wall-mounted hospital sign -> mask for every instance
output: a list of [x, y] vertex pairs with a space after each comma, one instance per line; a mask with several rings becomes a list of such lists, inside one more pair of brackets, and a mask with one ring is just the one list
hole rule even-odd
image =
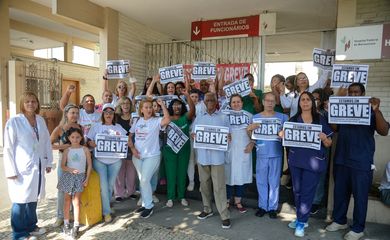
[[247, 128], [251, 121], [252, 117], [252, 116], [249, 112], [242, 110], [243, 111], [226, 110], [222, 110], [223, 113], [227, 115], [231, 126], [234, 129], [240, 129]]
[[215, 79], [216, 75], [216, 68], [215, 64], [206, 62], [195, 62], [193, 65], [191, 78], [196, 81], [198, 81], [206, 79]]
[[227, 98], [229, 98], [234, 94], [238, 94], [242, 96], [243, 97], [249, 95], [251, 91], [251, 88], [249, 84], [249, 79], [247, 78], [245, 78], [241, 80], [224, 86], [223, 89], [225, 93]]
[[109, 79], [120, 79], [127, 78], [129, 74], [130, 66], [130, 61], [128, 60], [108, 60], [110, 61], [106, 61], [107, 77]]
[[336, 45], [336, 60], [350, 60], [373, 59], [381, 59], [383, 25], [372, 25], [370, 26], [364, 26], [344, 28], [337, 28]]
[[332, 70], [331, 88], [332, 87], [347, 87], [353, 83], [361, 83], [366, 87], [368, 79], [368, 77], [369, 65], [361, 65], [349, 64], [351, 65], [343, 64], [334, 64]]
[[95, 140], [96, 146], [94, 150], [95, 152], [95, 156], [98, 158], [125, 158], [127, 157], [128, 145], [128, 136], [122, 135], [115, 135], [97, 134], [95, 138]]
[[330, 97], [328, 105], [328, 119], [329, 123], [336, 124], [343, 124], [364, 125], [370, 125], [371, 121], [371, 106], [368, 100], [372, 97], [362, 96], [364, 97]]
[[320, 150], [321, 146], [321, 141], [318, 134], [322, 132], [322, 125], [312, 124], [301, 123], [289, 122], [285, 122], [283, 126], [284, 135], [282, 145], [285, 146], [292, 147], [307, 148], [311, 149]]
[[313, 64], [315, 67], [319, 67], [321, 69], [327, 70], [331, 70], [334, 63], [335, 57], [335, 50], [327, 50], [315, 48], [313, 50]]
[[178, 64], [176, 65], [170, 66], [161, 68], [159, 69], [160, 79], [161, 84], [166, 84], [170, 82], [174, 82], [172, 83], [179, 82], [183, 82], [184, 80], [184, 75], [183, 64]]
[[159, 96], [154, 96], [153, 99], [161, 99], [164, 103], [167, 108], [168, 108], [169, 105], [171, 101], [175, 99], [179, 99], [177, 95], [163, 95]]
[[223, 151], [227, 151], [228, 147], [228, 142], [229, 128], [227, 127], [216, 126], [206, 125], [195, 125], [194, 130], [195, 135], [194, 144], [194, 148], [208, 149], [213, 150]]
[[281, 120], [277, 118], [253, 118], [253, 123], [257, 123], [261, 125], [260, 126], [252, 131], [252, 135], [251, 138], [255, 140], [275, 141], [279, 141], [281, 139], [278, 135], [282, 128], [281, 124]]
[[167, 145], [170, 146], [173, 151], [177, 154], [189, 139], [187, 135], [184, 134], [184, 133], [175, 123], [171, 122], [167, 127], [167, 131], [166, 129], [167, 135]]

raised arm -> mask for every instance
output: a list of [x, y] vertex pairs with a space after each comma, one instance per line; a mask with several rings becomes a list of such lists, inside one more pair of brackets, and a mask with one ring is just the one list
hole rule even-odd
[[380, 99], [372, 97], [369, 101], [373, 110], [375, 115], [376, 125], [376, 129], [377, 133], [383, 136], [384, 136], [388, 135], [389, 129], [389, 124], [385, 119], [383, 116], [383, 115], [379, 108], [380, 104]]
[[[149, 86], [147, 90], [146, 94], [148, 97], [152, 97], [153, 95], [153, 89], [156, 83], [157, 85], [160, 80], [160, 75], [158, 74], [156, 75], [154, 75], [152, 81]], [[161, 92], [160, 93], [161, 95]]]
[[157, 102], [161, 107], [163, 111], [163, 118], [161, 122], [161, 126], [164, 127], [165, 127], [171, 122], [169, 113], [167, 108], [164, 103], [161, 99], [157, 99]]
[[[61, 97], [60, 102], [60, 108], [63, 112], [65, 107], [68, 104], [70, 97], [73, 92], [75, 92], [76, 88], [76, 86], [74, 85], [69, 85], [67, 88], [67, 89], [63, 96]], [[74, 103], [77, 104], [79, 103]]]
[[195, 116], [196, 112], [195, 106], [187, 90], [183, 89], [182, 92], [182, 94], [186, 97], [188, 105], [189, 105], [189, 110], [187, 114], [187, 118], [192, 121]]

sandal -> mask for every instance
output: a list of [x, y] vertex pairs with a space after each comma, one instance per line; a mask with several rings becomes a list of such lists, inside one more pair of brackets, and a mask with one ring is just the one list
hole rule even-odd
[[240, 213], [246, 213], [247, 211], [247, 209], [242, 206], [241, 202], [237, 202], [239, 203], [235, 203], [235, 206]]

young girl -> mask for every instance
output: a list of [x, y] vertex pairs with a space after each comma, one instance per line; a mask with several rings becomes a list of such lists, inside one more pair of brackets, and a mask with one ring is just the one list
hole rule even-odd
[[[70, 142], [71, 146], [64, 151], [61, 166], [64, 173], [60, 179], [57, 188], [65, 193], [64, 210], [64, 233], [67, 235], [71, 235], [73, 239], [77, 238], [79, 227], [80, 200], [83, 187], [87, 187], [92, 167], [91, 156], [88, 147], [82, 146], [84, 142], [83, 132], [77, 128], [70, 128], [67, 132], [67, 137]], [[69, 214], [71, 199], [73, 204], [74, 220], [74, 225], [72, 231], [69, 222]], [[86, 169], [86, 164], [87, 166], [87, 172]]]

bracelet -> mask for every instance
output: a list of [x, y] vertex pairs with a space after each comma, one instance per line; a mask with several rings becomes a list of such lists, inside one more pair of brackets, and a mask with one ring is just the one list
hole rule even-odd
[[104, 80], [108, 80], [108, 78], [104, 76], [103, 77]]

